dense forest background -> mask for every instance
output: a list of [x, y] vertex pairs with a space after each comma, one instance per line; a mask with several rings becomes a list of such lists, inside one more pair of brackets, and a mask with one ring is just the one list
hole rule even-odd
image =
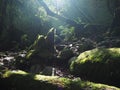
[[[72, 89], [79, 90], [119, 90], [120, 86], [120, 32], [120, 0], [0, 0], [0, 82], [1, 90], [74, 90]], [[94, 84], [96, 83], [104, 83], [102, 84]], [[113, 85], [111, 86], [106, 86], [108, 85]], [[28, 83], [26, 86], [26, 82]]]
[[[83, 28], [84, 27], [90, 24], [95, 25], [99, 27], [101, 26], [108, 27], [111, 25], [113, 19], [114, 11], [116, 7], [114, 4], [117, 1], [107, 0], [102, 1], [98, 0], [93, 0], [91, 1], [87, 0], [83, 1], [83, 0], [78, 1], [68, 0], [64, 1], [58, 0], [60, 2], [50, 0], [46, 0], [44, 1], [48, 7], [51, 11], [51, 12], [60, 16], [56, 18], [56, 16], [52, 15], [49, 14], [44, 8], [41, 2], [41, 0], [40, 1], [36, 1], [32, 0], [27, 1], [21, 0], [23, 1], [17, 0], [11, 0], [13, 1], [5, 0], [6, 1], [2, 0], [0, 2], [1, 9], [0, 7], [0, 24], [1, 22], [0, 29], [1, 27], [0, 35], [1, 33], [0, 37], [1, 45], [0, 44], [1, 49], [10, 49], [17, 46], [18, 44], [18, 47], [22, 48], [26, 47], [23, 45], [27, 45], [34, 41], [37, 34], [43, 34], [45, 35], [51, 27], [55, 27], [58, 33], [62, 34], [68, 38], [70, 37], [70, 33], [71, 34], [73, 34], [75, 29], [80, 29], [75, 31], [80, 32], [81, 32]], [[69, 20], [70, 21], [65, 21], [60, 18], [61, 17], [62, 17]], [[72, 25], [73, 23], [74, 21], [76, 25]], [[64, 34], [69, 34], [67, 36]], [[86, 32], [85, 29], [84, 32]], [[93, 35], [95, 33], [94, 31]], [[91, 27], [94, 28], [96, 27]], [[8, 45], [9, 43], [9, 47]]]

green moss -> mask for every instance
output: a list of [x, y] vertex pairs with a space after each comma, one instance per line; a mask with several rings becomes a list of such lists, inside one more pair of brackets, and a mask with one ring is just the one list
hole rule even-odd
[[37, 39], [35, 40], [32, 46], [35, 47], [37, 47], [35, 46], [39, 43], [38, 42], [42, 41], [43, 43], [44, 39], [44, 36], [42, 35], [38, 35]]
[[29, 59], [31, 56], [31, 54], [32, 56], [35, 51], [36, 50], [30, 50], [26, 55], [26, 59]]
[[3, 87], [5, 88], [1, 90], [13, 90], [13, 87], [16, 90], [59, 90], [61, 88], [63, 90], [86, 90], [86, 88], [91, 88], [93, 90], [102, 90], [104, 88], [110, 90], [108, 89], [113, 90], [120, 90], [120, 89], [115, 87], [102, 84], [98, 84], [86, 81], [81, 81], [81, 79], [79, 78], [72, 79], [66, 78], [56, 76], [52, 76], [36, 75], [30, 74], [23, 71], [17, 70], [19, 71], [7, 71], [0, 80], [2, 87]]
[[120, 48], [96, 48], [98, 49], [94, 49], [92, 50], [86, 51], [80, 54], [76, 60], [71, 63], [70, 68], [71, 72], [75, 75], [80, 76], [82, 78], [93, 81], [98, 82], [106, 83], [109, 84], [113, 85], [120, 86], [119, 82], [118, 82], [120, 79]]
[[[54, 35], [53, 29], [51, 29], [47, 36], [39, 35], [38, 35], [36, 39], [29, 49], [27, 54], [26, 57], [28, 59], [36, 57], [43, 58], [47, 59], [53, 57], [54, 47], [53, 45], [55, 44], [50, 42], [52, 42], [53, 41], [54, 42], [54, 40], [55, 39], [51, 40], [53, 37], [52, 36]], [[53, 35], [51, 35], [52, 33]]]
[[107, 62], [109, 58], [115, 59], [116, 58], [120, 58], [120, 48], [111, 48], [107, 49], [103, 48], [99, 48], [95, 49], [87, 51], [84, 52], [79, 55], [75, 62], [78, 63], [83, 64], [81, 63], [85, 63], [89, 61], [93, 63], [97, 63], [98, 62], [103, 63]]
[[[97, 83], [97, 84], [92, 82], [86, 81], [87, 82], [83, 81], [82, 82], [81, 86], [87, 89], [87, 90], [91, 89], [89, 90], [93, 89], [91, 90], [116, 90], [117, 88], [116, 87], [112, 87], [104, 84]], [[119, 89], [118, 88], [118, 90], [119, 90]]]
[[19, 70], [17, 71], [6, 71], [3, 75], [4, 78], [9, 77], [11, 76], [9, 75], [16, 74], [20, 75], [18, 74], [23, 75], [27, 75], [27, 73], [23, 71]]

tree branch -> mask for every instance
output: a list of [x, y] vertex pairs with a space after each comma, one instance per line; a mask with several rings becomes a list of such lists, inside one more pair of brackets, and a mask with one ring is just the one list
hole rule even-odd
[[73, 26], [79, 26], [77, 25], [82, 26], [84, 26], [82, 24], [78, 24], [74, 21], [65, 17], [59, 15], [51, 11], [43, 0], [38, 0], [39, 2], [46, 11], [48, 15], [52, 16], [53, 17], [58, 18], [58, 19], [63, 21]]

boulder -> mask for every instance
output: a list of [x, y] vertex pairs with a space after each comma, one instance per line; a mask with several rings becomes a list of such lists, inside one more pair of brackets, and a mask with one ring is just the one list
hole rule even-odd
[[[41, 65], [48, 64], [50, 65], [53, 64], [54, 52], [54, 30], [53, 28], [51, 29], [50, 30], [46, 36], [42, 35], [38, 35], [35, 41], [34, 42], [29, 48], [25, 56], [26, 57], [17, 57], [16, 60], [16, 65], [19, 69], [26, 70], [26, 68], [30, 68], [28, 69], [32, 68], [32, 66], [37, 64]], [[38, 71], [37, 73], [39, 73]], [[36, 74], [36, 71], [35, 72]]]
[[50, 30], [47, 35], [48, 36], [38, 35], [36, 40], [34, 42], [29, 49], [27, 54], [26, 55], [26, 59], [32, 59], [30, 60], [34, 61], [34, 59], [42, 60], [51, 59], [54, 57], [54, 29], [53, 28], [51, 29]]
[[71, 73], [77, 76], [79, 76], [83, 79], [89, 80], [92, 81], [106, 83], [112, 85], [120, 86], [120, 82], [119, 84], [120, 78], [120, 48], [97, 48], [92, 50], [86, 51], [84, 52], [79, 55], [76, 60], [72, 61], [71, 65], [70, 66]]

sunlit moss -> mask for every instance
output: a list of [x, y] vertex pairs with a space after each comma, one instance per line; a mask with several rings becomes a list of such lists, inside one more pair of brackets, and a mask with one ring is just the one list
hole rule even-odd
[[26, 58], [27, 59], [29, 59], [31, 56], [35, 51], [36, 50], [31, 50], [27, 53]]
[[23, 71], [19, 70], [16, 71], [14, 70], [12, 71], [6, 71], [3, 75], [4, 78], [9, 77], [11, 77], [9, 76], [13, 74], [17, 74], [20, 75], [18, 74], [22, 75], [26, 75], [29, 74]]
[[96, 62], [100, 62], [104, 60], [107, 56], [111, 56], [112, 57], [113, 56], [120, 57], [120, 48], [112, 48], [108, 49], [100, 48], [96, 48], [98, 49], [88, 50], [90, 51], [85, 51], [85, 52], [80, 54], [77, 59], [76, 62], [79, 63], [85, 63], [87, 61]]
[[42, 89], [47, 90], [58, 90], [58, 88], [62, 88], [62, 90], [88, 90], [90, 88], [92, 90], [99, 90], [103, 89], [108, 90], [106, 89], [115, 90], [120, 90], [120, 89], [115, 87], [102, 84], [98, 84], [87, 81], [81, 81], [81, 79], [80, 78], [76, 78], [72, 79], [62, 77], [54, 76], [50, 76], [38, 75], [38, 74], [36, 75], [30, 74], [23, 71], [18, 70], [16, 71], [8, 71], [2, 76], [4, 76], [2, 80], [2, 85], [6, 84], [6, 88], [8, 84], [8, 88], [11, 89], [13, 86], [14, 84], [14, 88], [16, 88], [18, 90], [22, 89], [23, 90], [44, 90]]
[[113, 56], [111, 57], [120, 57], [120, 48], [109, 48], [111, 49], [107, 49], [109, 50], [111, 55]]
[[116, 81], [120, 80], [120, 48], [96, 48], [98, 49], [94, 49], [92, 50], [86, 51], [80, 54], [77, 59], [72, 62], [70, 66], [71, 73], [75, 75], [82, 77], [80, 78], [85, 78], [87, 80], [98, 82], [100, 82], [107, 83], [107, 84], [119, 86], [119, 83]]
[[34, 79], [37, 80], [48, 81], [46, 82], [50, 83], [61, 86], [62, 87], [69, 87], [66, 85], [70, 84], [71, 80], [67, 78], [62, 78], [61, 76], [61, 78], [57, 76], [47, 76], [39, 75], [35, 75]]
[[[112, 86], [112, 87], [107, 85], [98, 83], [98, 84], [92, 82], [86, 81], [87, 82], [83, 81], [81, 85], [81, 86], [89, 89], [96, 90], [100, 90], [105, 89], [106, 90], [106, 89], [110, 90], [108, 89], [113, 90], [117, 90], [117, 88]], [[87, 86], [88, 87], [86, 87], [86, 86]], [[119, 89], [118, 88], [118, 90], [119, 90]]]
[[43, 35], [38, 35], [36, 40], [34, 42], [32, 46], [32, 48], [34, 48], [38, 45], [36, 44], [39, 44], [40, 41], [42, 45], [42, 41], [43, 43], [44, 41], [45, 40]]
[[35, 75], [34, 79], [37, 80], [46, 80], [44, 81], [49, 80], [51, 80], [49, 81], [56, 79], [58, 79], [58, 76], [49, 76], [39, 75]]

